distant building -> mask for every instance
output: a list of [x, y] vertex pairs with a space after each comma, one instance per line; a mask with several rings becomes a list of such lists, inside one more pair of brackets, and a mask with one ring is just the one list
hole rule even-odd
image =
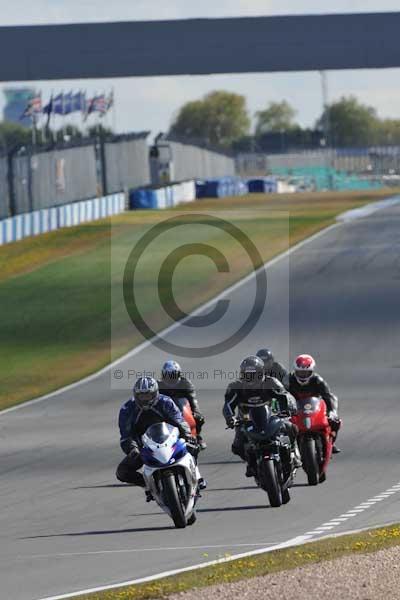
[[3, 119], [6, 121], [17, 123], [28, 128], [31, 127], [31, 117], [22, 117], [30, 99], [35, 96], [35, 89], [26, 87], [24, 88], [5, 88], [4, 93], [6, 100], [6, 104], [3, 111]]

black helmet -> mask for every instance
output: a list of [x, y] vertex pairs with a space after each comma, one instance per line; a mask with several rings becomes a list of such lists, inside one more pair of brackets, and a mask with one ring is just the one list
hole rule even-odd
[[140, 377], [136, 382], [133, 390], [134, 398], [135, 402], [141, 409], [146, 410], [150, 409], [156, 402], [159, 396], [159, 391], [157, 382], [154, 378], [150, 377]]
[[251, 356], [244, 358], [240, 365], [240, 377], [241, 381], [249, 384], [254, 385], [261, 383], [263, 379], [264, 371], [264, 366], [263, 362], [259, 357], [255, 356]]
[[181, 376], [181, 367], [178, 362], [171, 360], [167, 360], [164, 364], [161, 372], [162, 378], [165, 383], [173, 383], [179, 380]]
[[271, 368], [274, 362], [274, 357], [272, 353], [269, 349], [265, 348], [264, 348], [257, 351], [256, 356], [260, 358], [263, 362], [266, 369]]

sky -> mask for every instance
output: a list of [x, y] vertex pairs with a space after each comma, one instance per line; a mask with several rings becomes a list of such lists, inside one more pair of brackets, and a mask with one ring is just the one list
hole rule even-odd
[[[33, 86], [42, 92], [45, 101], [53, 91], [86, 89], [89, 94], [114, 89], [116, 103], [115, 114], [109, 116], [108, 125], [114, 125], [119, 132], [149, 129], [155, 135], [161, 131], [167, 131], [173, 117], [184, 102], [198, 98], [215, 89], [223, 89], [246, 95], [250, 115], [262, 109], [270, 102], [285, 99], [292, 104], [297, 111], [297, 121], [304, 126], [312, 126], [321, 113], [322, 107], [321, 81], [318, 73], [314, 72], [299, 73], [279, 73], [137, 78], [97, 80], [48, 82], [34, 82]], [[399, 11], [399, 0], [337, 0], [331, 2], [320, 0], [113, 0], [28, 0], [0, 0], [0, 25], [37, 24], [112, 21], [180, 19], [199, 17], [221, 17], [260, 16], [294, 14], [312, 14]], [[354, 94], [363, 102], [375, 107], [381, 117], [400, 118], [400, 69], [379, 70], [335, 71], [327, 72], [329, 101], [333, 101], [344, 95]], [[0, 93], [0, 112], [4, 106], [3, 94]], [[14, 83], [0, 84], [1, 89]], [[15, 86], [24, 86], [23, 81]]]

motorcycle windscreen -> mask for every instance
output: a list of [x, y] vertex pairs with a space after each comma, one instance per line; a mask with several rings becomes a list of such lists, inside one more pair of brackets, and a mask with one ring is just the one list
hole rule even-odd
[[163, 444], [169, 437], [174, 427], [166, 423], [162, 422], [163, 423], [157, 423], [150, 426], [146, 431], [147, 437], [157, 444]]
[[266, 438], [270, 438], [278, 434], [281, 429], [282, 423], [281, 419], [273, 415], [270, 408], [266, 405], [263, 406], [251, 408], [249, 412], [250, 418], [255, 428], [255, 432], [261, 435]]
[[301, 398], [297, 399], [297, 405], [299, 410], [302, 411], [312, 413], [318, 411], [321, 402], [320, 398], [314, 397], [303, 397], [305, 398]]
[[250, 418], [253, 425], [256, 431], [262, 432], [267, 430], [269, 421], [271, 417], [271, 409], [266, 405], [255, 407], [250, 408], [249, 413]]

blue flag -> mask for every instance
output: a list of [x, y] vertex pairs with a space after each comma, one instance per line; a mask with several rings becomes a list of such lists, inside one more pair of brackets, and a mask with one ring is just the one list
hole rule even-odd
[[62, 115], [64, 114], [63, 109], [63, 94], [59, 93], [61, 94], [59, 94], [53, 98], [53, 103], [52, 110], [53, 114], [57, 114]]
[[66, 115], [71, 113], [74, 111], [73, 106], [73, 95], [71, 91], [70, 93], [66, 94], [63, 95], [63, 114]]
[[86, 97], [85, 93], [80, 91], [81, 92], [78, 92], [72, 96], [72, 111], [79, 111], [84, 112], [86, 109]]

